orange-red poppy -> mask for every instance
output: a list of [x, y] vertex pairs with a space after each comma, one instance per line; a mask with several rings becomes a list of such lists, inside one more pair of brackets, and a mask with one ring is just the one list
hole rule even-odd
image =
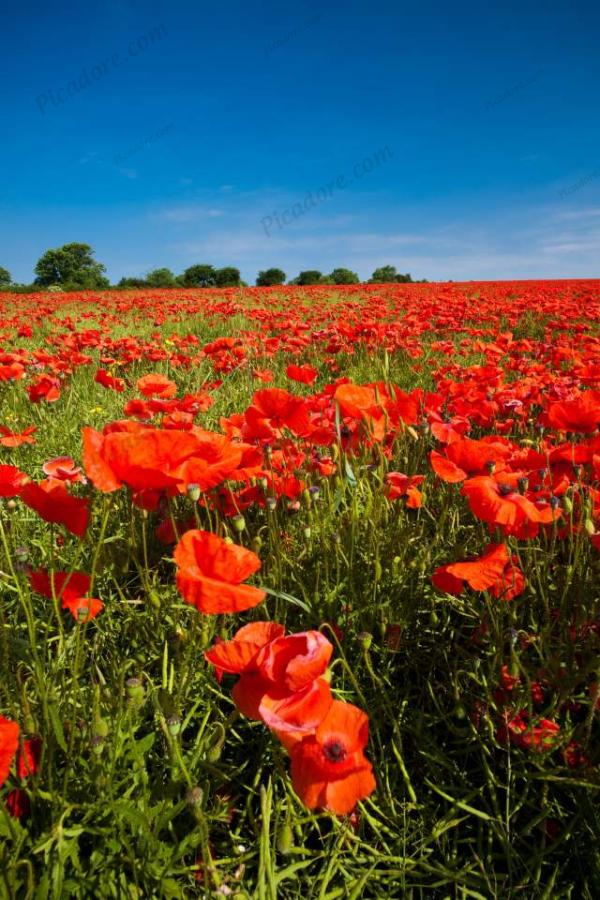
[[509, 552], [504, 544], [490, 544], [480, 558], [466, 562], [450, 564], [439, 567], [432, 575], [432, 582], [438, 590], [455, 595], [462, 593], [465, 582], [474, 590], [488, 590], [494, 597], [509, 600], [523, 592], [525, 585], [525, 579], [514, 558], [510, 556]]
[[418, 486], [426, 479], [424, 475], [408, 476], [399, 472], [391, 472], [386, 475], [386, 495], [388, 499], [393, 500], [406, 496], [406, 507], [416, 509], [422, 506], [423, 498], [422, 493], [418, 490]]
[[78, 498], [69, 494], [63, 481], [53, 478], [49, 478], [37, 484], [33, 482], [26, 483], [20, 492], [21, 499], [43, 519], [48, 522], [64, 525], [70, 532], [81, 538], [86, 532], [89, 520], [90, 510], [90, 500], [86, 498]]
[[264, 600], [267, 593], [259, 588], [241, 583], [261, 568], [260, 558], [253, 552], [206, 531], [192, 530], [185, 533], [175, 548], [174, 557], [177, 567], [177, 587], [183, 598], [201, 612], [211, 614], [239, 612], [254, 607]]
[[8, 465], [0, 465], [0, 497], [13, 497], [18, 496], [22, 493], [22, 489], [29, 480], [27, 475], [14, 466]]
[[177, 384], [165, 376], [159, 373], [151, 373], [140, 378], [137, 382], [137, 388], [145, 397], [157, 397], [163, 399], [168, 399], [174, 397], [177, 392]]
[[340, 701], [333, 701], [328, 713], [313, 734], [296, 741], [284, 740], [290, 748], [292, 781], [294, 789], [304, 804], [310, 809], [321, 808], [339, 815], [349, 814], [358, 801], [369, 796], [376, 787], [371, 764], [363, 754], [368, 740], [368, 716], [361, 710], [351, 704]]
[[0, 788], [8, 777], [12, 763], [16, 755], [19, 743], [19, 734], [20, 730], [17, 723], [0, 716]]

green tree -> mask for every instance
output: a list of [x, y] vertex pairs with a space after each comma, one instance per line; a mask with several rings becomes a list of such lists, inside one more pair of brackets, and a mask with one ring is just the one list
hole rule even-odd
[[147, 286], [146, 282], [143, 278], [133, 277], [124, 277], [118, 282], [117, 287], [120, 288], [142, 288]]
[[94, 252], [89, 244], [74, 242], [46, 251], [38, 261], [34, 270], [36, 275], [35, 284], [44, 287], [52, 285], [58, 285], [66, 289], [101, 289], [109, 286], [108, 279], [102, 274], [107, 270], [104, 265], [93, 259]]
[[329, 277], [332, 279], [332, 283], [341, 285], [348, 284], [356, 284], [360, 282], [360, 280], [357, 274], [346, 268], [336, 268], [331, 273]]
[[232, 267], [224, 267], [215, 271], [215, 282], [217, 287], [236, 287], [241, 285], [241, 275], [239, 269]]
[[284, 271], [277, 268], [271, 268], [263, 271], [259, 271], [256, 281], [257, 286], [265, 287], [284, 284], [286, 279], [286, 275]]
[[187, 268], [183, 273], [183, 281], [186, 286], [193, 287], [199, 287], [203, 288], [212, 287], [216, 284], [216, 273], [214, 267], [208, 264], [196, 264]]
[[158, 288], [169, 287], [173, 287], [176, 283], [174, 274], [169, 268], [164, 267], [152, 270], [146, 274], [146, 283], [148, 287], [154, 287]]
[[12, 278], [10, 272], [6, 269], [0, 266], [0, 288], [10, 285], [12, 282]]
[[376, 269], [373, 273], [372, 277], [370, 280], [371, 283], [412, 283], [412, 278], [409, 273], [405, 274], [398, 273], [395, 266], [388, 265]]
[[317, 270], [304, 270], [306, 271], [301, 271], [295, 280], [294, 283], [298, 285], [312, 285], [319, 284], [323, 276], [321, 272]]

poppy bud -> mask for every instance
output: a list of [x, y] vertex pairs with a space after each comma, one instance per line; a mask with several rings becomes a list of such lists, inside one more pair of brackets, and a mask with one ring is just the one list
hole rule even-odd
[[573, 504], [571, 498], [566, 495], [563, 495], [562, 502], [563, 507], [566, 512], [570, 515], [573, 509]]
[[132, 707], [139, 707], [143, 702], [145, 694], [144, 688], [141, 679], [135, 677], [131, 677], [125, 682], [126, 688], [126, 695]]
[[279, 830], [277, 836], [277, 851], [283, 855], [288, 855], [291, 851], [294, 845], [293, 831], [289, 824], [284, 824]]
[[179, 716], [174, 715], [167, 718], [167, 724], [169, 732], [172, 736], [176, 736], [180, 734], [181, 728], [181, 720]]
[[242, 533], [246, 528], [246, 524], [245, 520], [243, 516], [238, 514], [233, 517], [232, 522], [234, 530], [238, 533]]
[[197, 502], [199, 500], [201, 491], [198, 484], [193, 483], [188, 485], [187, 490], [188, 495], [193, 502]]
[[491, 476], [494, 472], [496, 467], [496, 463], [494, 461], [490, 460], [490, 461], [486, 463], [486, 469]]
[[99, 717], [94, 721], [94, 737], [98, 737], [104, 739], [109, 733], [109, 725], [106, 720]]
[[15, 500], [11, 499], [7, 501], [6, 505], [8, 509], [12, 510], [16, 508], [17, 504]]
[[518, 479], [518, 483], [519, 493], [524, 494], [527, 489], [529, 484], [529, 480], [525, 477], [522, 477]]
[[252, 539], [252, 548], [254, 552], [258, 554], [262, 547], [263, 543], [261, 538], [258, 535]]
[[586, 531], [589, 536], [594, 536], [595, 532], [595, 524], [590, 518], [586, 518], [584, 525]]
[[225, 536], [224, 539], [223, 539], [225, 543], [229, 545], [233, 545], [234, 543], [233, 539], [229, 536]]
[[303, 531], [304, 536], [307, 540], [310, 539], [311, 535], [311, 528], [310, 526], [306, 526]]

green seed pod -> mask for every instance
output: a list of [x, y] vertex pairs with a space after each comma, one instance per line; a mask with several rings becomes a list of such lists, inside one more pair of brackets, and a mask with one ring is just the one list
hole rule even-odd
[[174, 715], [167, 718], [167, 724], [169, 732], [172, 736], [176, 736], [180, 734], [181, 728], [181, 717]]
[[455, 718], [462, 721], [466, 718], [466, 711], [462, 703], [457, 703], [454, 710], [454, 714]]
[[365, 632], [360, 632], [357, 636], [360, 645], [362, 650], [367, 651], [369, 650], [372, 644], [373, 638], [372, 634]]
[[238, 533], [242, 533], [246, 527], [246, 523], [244, 517], [241, 515], [237, 515], [233, 517], [232, 522], [234, 530]]
[[201, 492], [198, 484], [189, 484], [187, 490], [188, 495], [193, 502], [197, 502], [199, 500]]
[[284, 855], [288, 855], [291, 851], [294, 845], [294, 838], [292, 829], [289, 824], [286, 823], [278, 830], [276, 842], [278, 852]]

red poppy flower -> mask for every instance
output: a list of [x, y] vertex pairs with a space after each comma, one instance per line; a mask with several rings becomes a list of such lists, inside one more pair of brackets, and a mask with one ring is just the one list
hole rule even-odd
[[50, 599], [54, 597], [61, 600], [62, 608], [68, 610], [76, 621], [81, 622], [89, 621], [101, 612], [104, 607], [103, 602], [95, 598], [91, 598], [86, 596], [89, 591], [91, 582], [90, 576], [82, 572], [67, 573], [54, 571], [50, 572], [44, 569], [30, 572], [29, 577], [31, 587], [38, 593]]
[[332, 702], [332, 698], [328, 681], [322, 677], [326, 671], [333, 648], [329, 641], [317, 630], [283, 637], [283, 626], [261, 622], [245, 626], [237, 632], [233, 640], [217, 644], [204, 655], [216, 667], [219, 674], [226, 672], [240, 674], [240, 678], [233, 689], [233, 698], [239, 710], [250, 718], [263, 721], [266, 725], [279, 733], [304, 734], [313, 731], [325, 716]]
[[185, 491], [188, 484], [197, 484], [202, 491], [215, 486], [235, 471], [242, 457], [242, 450], [222, 435], [198, 429], [187, 431], [152, 428], [128, 421], [114, 424], [102, 434], [90, 428], [83, 428], [83, 462], [86, 473], [97, 489], [107, 492], [118, 490], [124, 483], [135, 491], [171, 489]]
[[105, 369], [99, 369], [96, 373], [94, 380], [97, 383], [108, 389], [118, 392], [124, 392], [126, 385], [123, 379], [110, 375]]
[[304, 399], [293, 395], [282, 389], [276, 388], [266, 388], [255, 393], [250, 406], [245, 413], [246, 426], [250, 436], [269, 440], [273, 440], [282, 436], [282, 430], [287, 429], [297, 435], [305, 434], [308, 430], [309, 425], [308, 412]]
[[430, 462], [435, 473], [443, 480], [449, 483], [456, 483], [464, 480], [471, 475], [484, 473], [491, 462], [498, 468], [503, 467], [503, 461], [510, 453], [510, 449], [500, 444], [463, 438], [449, 443], [444, 449], [444, 455], [434, 450], [430, 455]]
[[546, 752], [551, 751], [555, 748], [560, 730], [560, 725], [543, 717], [537, 720], [531, 720], [528, 712], [523, 710], [511, 718], [505, 713], [505, 723], [499, 728], [496, 736], [499, 743], [510, 743], [518, 747], [538, 752]]
[[349, 814], [358, 801], [369, 796], [376, 787], [371, 764], [362, 753], [368, 741], [368, 716], [354, 705], [334, 700], [327, 715], [312, 735], [307, 736], [291, 745], [291, 776], [294, 789], [302, 801], [309, 809], [322, 808], [339, 815]]
[[484, 476], [477, 476], [466, 481], [460, 492], [467, 497], [472, 513], [478, 518], [490, 524], [503, 527], [506, 534], [514, 534], [531, 524], [536, 530], [538, 524], [549, 524], [561, 515], [560, 509], [553, 509], [550, 505], [540, 508], [524, 495], [520, 494], [515, 488], [514, 481], [518, 480], [518, 476], [504, 478], [501, 473], [498, 477]]
[[286, 375], [291, 379], [300, 383], [307, 384], [312, 384], [316, 379], [318, 375], [318, 370], [312, 366], [308, 365], [304, 365], [300, 366], [296, 365], [288, 365], [286, 369]]
[[39, 403], [42, 399], [48, 402], [56, 402], [60, 397], [60, 380], [54, 376], [42, 375], [29, 385], [27, 390], [30, 400], [35, 403]]
[[28, 476], [16, 467], [8, 465], [0, 465], [0, 497], [14, 497], [20, 495], [24, 486], [29, 480]]
[[242, 547], [228, 542], [212, 533], [198, 530], [192, 530], [185, 533], [175, 548], [174, 558], [178, 568], [177, 577], [178, 590], [187, 602], [195, 606], [200, 612], [213, 614], [239, 612], [255, 606], [264, 600], [266, 591], [241, 583], [261, 568], [260, 558], [253, 552]]
[[8, 777], [12, 763], [16, 755], [19, 743], [19, 734], [20, 730], [17, 723], [0, 716], [0, 788]]
[[386, 475], [386, 494], [389, 500], [394, 500], [405, 496], [407, 497], [406, 506], [409, 508], [419, 508], [422, 506], [423, 498], [421, 493], [418, 489], [418, 485], [422, 484], [425, 479], [424, 475], [408, 476], [399, 472], [391, 472]]
[[141, 377], [137, 382], [137, 388], [145, 397], [157, 397], [163, 399], [167, 399], [175, 396], [177, 392], [177, 385], [164, 375], [157, 373], [153, 373]]
[[70, 495], [64, 483], [51, 477], [39, 483], [29, 482], [24, 486], [21, 492], [21, 498], [28, 506], [39, 514], [44, 521], [63, 525], [72, 533], [80, 538], [84, 536], [88, 526], [90, 510], [90, 500], [86, 498], [78, 498]]
[[227, 672], [233, 674], [239, 674], [256, 668], [255, 663], [259, 652], [267, 644], [284, 634], [284, 626], [271, 622], [259, 621], [241, 627], [230, 641], [222, 641], [205, 652], [204, 656], [220, 673]]
[[439, 567], [432, 575], [432, 582], [438, 590], [455, 595], [462, 593], [465, 582], [474, 590], [488, 590], [494, 597], [509, 600], [523, 592], [525, 585], [525, 579], [516, 562], [516, 558], [512, 558], [504, 544], [490, 544], [480, 558], [472, 561], [452, 564]]
[[35, 439], [33, 435], [37, 429], [35, 426], [29, 426], [19, 433], [9, 430], [6, 426], [0, 425], [0, 445], [9, 448], [13, 448], [18, 447], [24, 444], [35, 444]]
[[542, 422], [560, 431], [594, 433], [600, 424], [600, 391], [590, 390], [584, 392], [581, 396], [573, 400], [568, 400], [554, 403], [549, 406], [546, 414], [542, 418]]
[[86, 482], [81, 467], [76, 467], [73, 459], [69, 456], [61, 456], [45, 462], [42, 467], [44, 473], [48, 476], [64, 482]]

